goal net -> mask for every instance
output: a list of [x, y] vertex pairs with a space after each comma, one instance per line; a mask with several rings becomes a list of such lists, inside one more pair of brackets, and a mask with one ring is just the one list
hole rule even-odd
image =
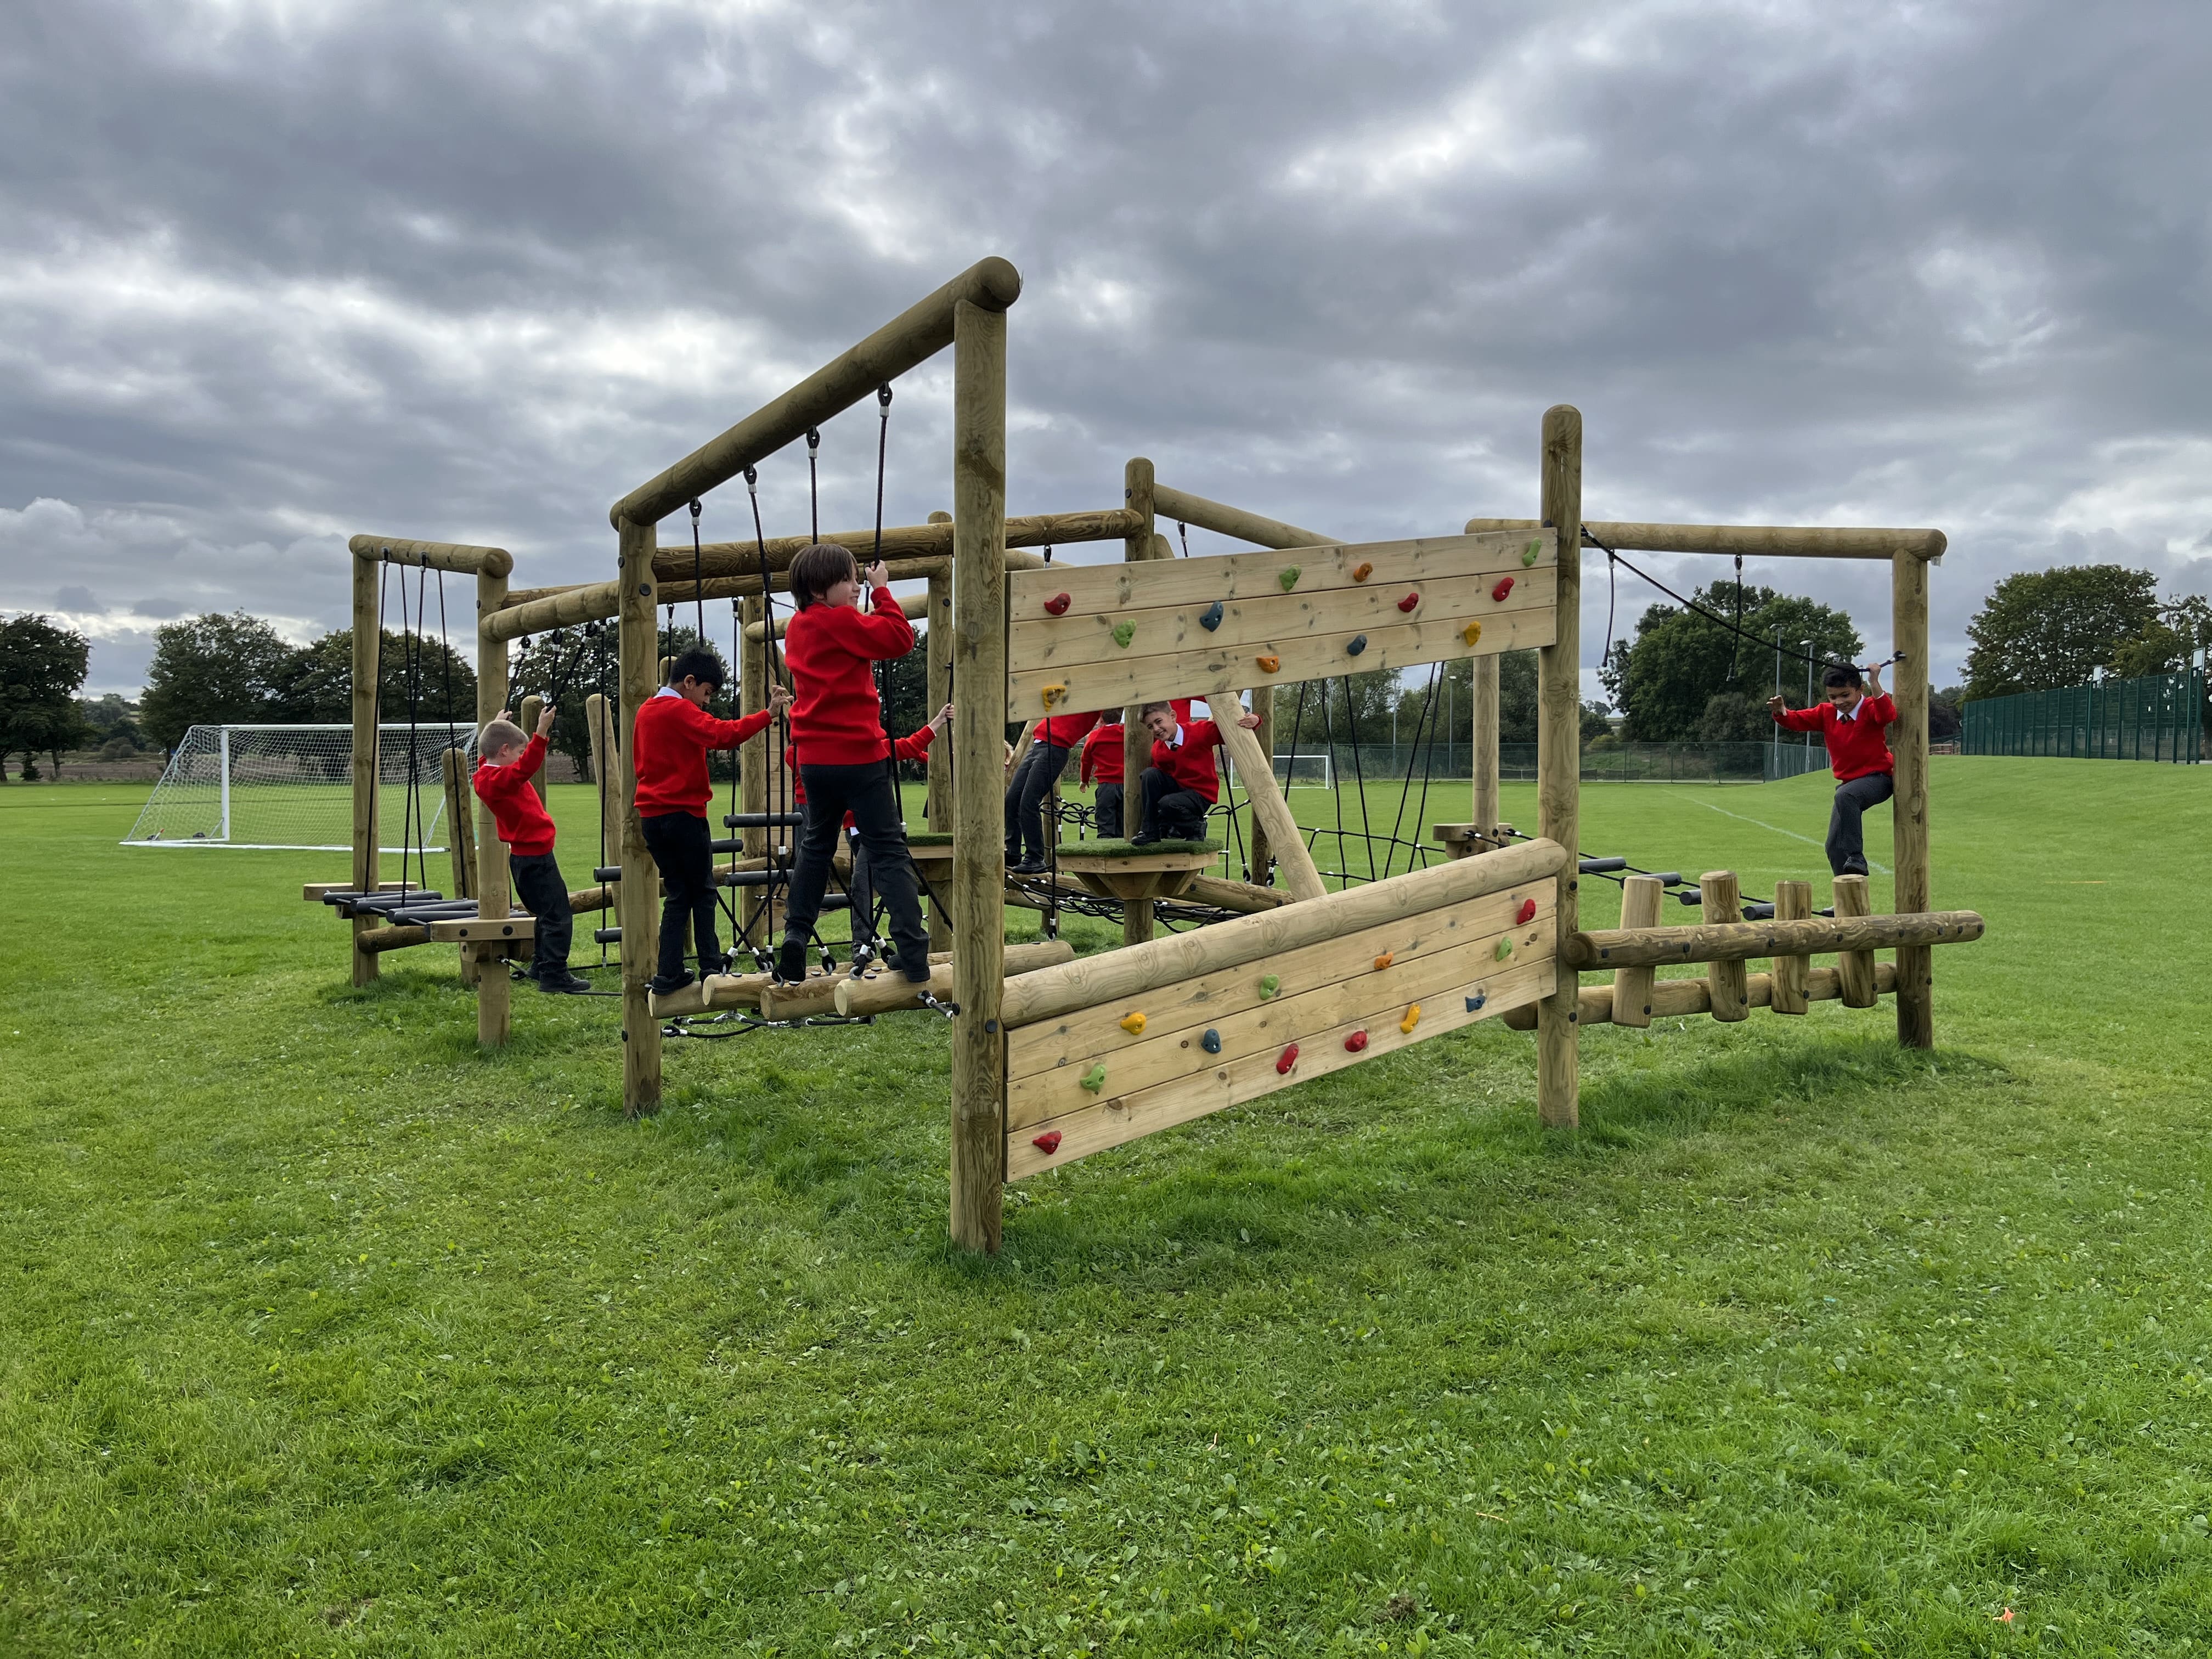
[[[1273, 757], [1273, 769], [1279, 787], [1285, 790], [1304, 788], [1330, 789], [1334, 787], [1330, 755], [1325, 754], [1279, 755]], [[1228, 769], [1232, 781], [1242, 781], [1234, 763], [1231, 762]]]
[[[349, 725], [195, 725], [180, 743], [123, 846], [219, 846], [244, 848], [349, 851], [352, 839], [353, 732]], [[441, 755], [448, 747], [461, 746], [474, 765], [475, 728], [441, 722], [412, 727], [413, 805], [410, 803], [410, 727], [385, 724], [380, 732], [377, 806], [380, 850], [441, 851], [445, 801]]]

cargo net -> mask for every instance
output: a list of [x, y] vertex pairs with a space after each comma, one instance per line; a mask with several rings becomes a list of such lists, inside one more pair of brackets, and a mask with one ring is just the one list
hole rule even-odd
[[[350, 851], [352, 845], [353, 732], [349, 725], [198, 726], [189, 729], [122, 845], [202, 846], [293, 850]], [[444, 821], [443, 752], [458, 745], [473, 769], [476, 733], [471, 726], [440, 722], [383, 726], [379, 739], [378, 836], [381, 851], [444, 850], [439, 837]]]

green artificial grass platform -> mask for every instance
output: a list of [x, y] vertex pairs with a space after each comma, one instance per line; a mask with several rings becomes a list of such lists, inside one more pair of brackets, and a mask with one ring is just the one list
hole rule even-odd
[[1133, 858], [1164, 854], [1201, 854], [1218, 856], [1224, 849], [1223, 842], [1207, 840], [1164, 840], [1140, 846], [1125, 839], [1109, 839], [1063, 843], [1058, 852], [1063, 860], [1072, 855], [1103, 858]]

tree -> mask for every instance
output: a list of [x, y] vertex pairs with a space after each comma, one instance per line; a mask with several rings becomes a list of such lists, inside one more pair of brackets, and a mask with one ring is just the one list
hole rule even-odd
[[1711, 744], [1769, 741], [1775, 729], [1763, 696], [1756, 697], [1740, 690], [1717, 692], [1710, 698], [1695, 729], [1696, 741]]
[[2197, 653], [2212, 647], [2212, 603], [2199, 596], [2189, 596], [2160, 605], [2156, 617], [2136, 636], [2124, 643], [2114, 655], [2112, 672], [2122, 678], [2136, 678], [2181, 672], [2192, 665]]
[[22, 775], [27, 781], [39, 776], [33, 756], [42, 752], [52, 756], [58, 776], [61, 753], [79, 744], [90, 732], [74, 700], [88, 671], [88, 645], [84, 637], [40, 614], [27, 613], [0, 622], [0, 774], [4, 772], [4, 756], [18, 751], [24, 756]]
[[[426, 635], [417, 640], [386, 629], [380, 631], [378, 673], [380, 721], [404, 723], [411, 706], [421, 721], [443, 722], [450, 702], [453, 720], [463, 726], [474, 724], [477, 679], [473, 668], [445, 642]], [[336, 630], [290, 653], [275, 677], [266, 719], [284, 723], [349, 724], [352, 718], [352, 630]]]
[[227, 615], [211, 613], [158, 628], [147, 686], [141, 700], [141, 723], [148, 734], [166, 749], [173, 750], [193, 724], [254, 723], [272, 719], [279, 687], [296, 653], [267, 623], [240, 611]]
[[2013, 574], [2000, 581], [1966, 629], [1972, 643], [1966, 662], [1968, 696], [1978, 700], [2024, 691], [2085, 684], [2100, 671], [2117, 672], [2116, 660], [2126, 642], [2141, 640], [2160, 617], [2153, 574], [2107, 564], [2066, 567]]
[[1954, 686], [1930, 692], [1929, 722], [1930, 741], [1938, 743], [1957, 741], [1962, 734], [1963, 724], [1960, 710], [1966, 696], [1964, 687]]
[[[1669, 605], [1651, 606], [1638, 619], [1634, 642], [1609, 650], [1599, 675], [1626, 717], [1622, 737], [1632, 743], [1697, 740], [1716, 696], [1731, 692], [1760, 705], [1777, 689], [1786, 696], [1804, 664], [1787, 655], [1778, 687], [1772, 641], [1778, 633], [1784, 653], [1804, 653], [1808, 640], [1814, 657], [1856, 661], [1864, 647], [1847, 615], [1809, 599], [1758, 586], [1743, 589], [1741, 627], [1750, 638], [1741, 637], [1705, 615]], [[1737, 598], [1733, 580], [1715, 583], [1691, 596], [1706, 610], [1735, 621]], [[1724, 704], [1717, 719], [1723, 727], [1734, 704]]]

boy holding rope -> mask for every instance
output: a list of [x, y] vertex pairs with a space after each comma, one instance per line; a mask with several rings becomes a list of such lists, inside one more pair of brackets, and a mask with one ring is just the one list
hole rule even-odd
[[1881, 663], [1869, 666], [1864, 682], [1858, 669], [1845, 663], [1829, 666], [1821, 677], [1826, 701], [1802, 710], [1790, 711], [1778, 694], [1767, 703], [1773, 722], [1791, 732], [1820, 731], [1837, 782], [1826, 849], [1834, 875], [1869, 873], [1861, 828], [1863, 811], [1893, 797], [1895, 762], [1882, 730], [1899, 718], [1896, 703], [1880, 686]]
[[536, 921], [531, 977], [545, 994], [588, 994], [590, 984], [571, 972], [567, 963], [573, 934], [573, 915], [567, 884], [555, 855], [556, 828], [531, 781], [544, 763], [556, 713], [550, 702], [540, 714], [535, 732], [527, 738], [504, 709], [483, 727], [477, 742], [480, 763], [471, 778], [473, 793], [492, 811], [499, 839], [508, 847], [514, 896]]

